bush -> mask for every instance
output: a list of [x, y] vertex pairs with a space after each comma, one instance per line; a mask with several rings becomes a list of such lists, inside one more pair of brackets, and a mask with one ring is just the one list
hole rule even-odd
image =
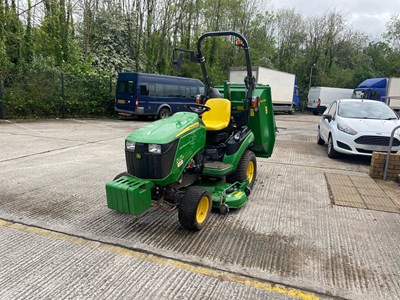
[[64, 100], [62, 96], [62, 86], [61, 71], [54, 69], [31, 69], [18, 72], [19, 74], [5, 79], [3, 86], [3, 109], [5, 118], [44, 118], [65, 117], [69, 118], [76, 117], [102, 117], [114, 115], [113, 98], [113, 92], [114, 84], [110, 84], [110, 77], [96, 74], [64, 74]]

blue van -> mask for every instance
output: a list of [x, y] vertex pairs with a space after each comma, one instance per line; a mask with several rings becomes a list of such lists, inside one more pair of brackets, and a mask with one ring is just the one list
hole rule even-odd
[[204, 85], [200, 80], [188, 78], [163, 75], [139, 73], [125, 72], [118, 74], [118, 77], [116, 90], [115, 109], [119, 114], [133, 116], [154, 116], [157, 118], [165, 118], [179, 111], [186, 111], [185, 103], [196, 103], [196, 96], [200, 95], [204, 95]]

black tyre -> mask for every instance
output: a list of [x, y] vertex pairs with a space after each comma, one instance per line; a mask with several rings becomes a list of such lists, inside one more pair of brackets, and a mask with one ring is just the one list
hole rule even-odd
[[321, 138], [320, 134], [320, 130], [318, 128], [317, 139], [317, 144], [320, 145], [324, 145], [325, 143], [325, 141]]
[[334, 149], [333, 140], [332, 136], [330, 134], [328, 141], [328, 146], [327, 153], [329, 158], [337, 158], [339, 155], [339, 153]]
[[159, 112], [157, 117], [158, 119], [162, 119], [166, 118], [170, 116], [170, 110], [166, 107], [162, 107], [164, 108], [161, 108]]
[[313, 115], [318, 115], [319, 114], [318, 111], [312, 111]]
[[255, 154], [251, 151], [250, 150], [246, 150], [246, 151], [243, 155], [235, 172], [227, 176], [226, 180], [230, 183], [233, 183], [237, 181], [242, 182], [246, 179], [248, 178], [249, 180], [249, 186], [251, 189], [255, 181], [257, 173], [257, 165], [256, 158]]
[[123, 172], [121, 173], [116, 176], [115, 176], [113, 180], [116, 180], [120, 178], [121, 177], [130, 175], [130, 174], [126, 172]]
[[189, 230], [195, 231], [199, 231], [206, 225], [210, 215], [212, 204], [212, 199], [211, 195], [208, 191], [203, 188], [194, 186], [188, 188], [183, 197], [179, 206], [178, 217], [180, 222], [183, 227]]

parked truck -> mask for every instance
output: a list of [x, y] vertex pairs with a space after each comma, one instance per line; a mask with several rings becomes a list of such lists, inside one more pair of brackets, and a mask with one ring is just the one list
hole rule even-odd
[[[262, 67], [253, 67], [253, 76], [255, 77], [258, 84], [262, 84], [269, 85], [271, 88], [273, 108], [275, 112], [286, 112], [290, 114], [293, 114], [295, 110], [295, 106], [299, 107], [298, 87], [296, 83], [296, 75]], [[229, 83], [243, 83], [246, 76], [246, 68], [242, 67], [231, 67], [229, 74]]]
[[352, 98], [371, 99], [387, 103], [391, 107], [396, 110], [400, 110], [400, 78], [373, 78], [367, 79], [361, 83], [354, 89], [353, 93]]
[[332, 103], [336, 100], [341, 99], [349, 99], [352, 97], [353, 91], [352, 89], [339, 88], [331, 87], [323, 87], [317, 86], [319, 87], [311, 87], [308, 94], [307, 101], [307, 110], [311, 112], [315, 115], [317, 115], [324, 112], [330, 105]]

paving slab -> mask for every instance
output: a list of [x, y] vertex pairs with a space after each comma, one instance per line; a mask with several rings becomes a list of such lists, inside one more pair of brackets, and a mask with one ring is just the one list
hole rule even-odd
[[386, 192], [371, 178], [367, 176], [361, 176], [327, 173], [329, 174], [325, 174], [333, 203], [338, 205], [369, 209], [389, 212], [400, 213], [400, 207], [394, 199], [399, 197], [399, 194], [395, 194], [391, 196], [391, 194]]

